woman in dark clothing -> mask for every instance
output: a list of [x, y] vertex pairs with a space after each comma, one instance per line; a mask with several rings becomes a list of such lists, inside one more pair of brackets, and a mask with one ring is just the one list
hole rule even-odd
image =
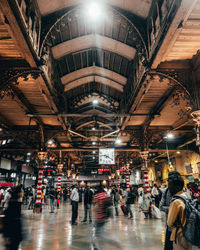
[[4, 216], [3, 225], [3, 236], [5, 240], [5, 244], [6, 250], [18, 250], [19, 245], [22, 240], [22, 233], [21, 214], [21, 202], [19, 202], [19, 199], [22, 194], [21, 191], [21, 187], [18, 187], [14, 188], [11, 194], [11, 197], [7, 208], [4, 212], [5, 218]]

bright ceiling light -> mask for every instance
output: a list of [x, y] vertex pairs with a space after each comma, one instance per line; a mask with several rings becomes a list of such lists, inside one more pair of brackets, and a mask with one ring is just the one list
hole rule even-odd
[[95, 130], [97, 128], [93, 127], [92, 130]]
[[96, 145], [96, 142], [94, 141], [93, 140], [92, 145]]
[[3, 131], [2, 127], [1, 129], [0, 127], [0, 132]]
[[176, 152], [177, 154], [181, 154], [181, 152], [179, 151]]
[[175, 136], [171, 133], [168, 133], [167, 136], [168, 139], [173, 139], [174, 137]]
[[97, 152], [93, 151], [93, 155], [94, 154]]
[[50, 145], [54, 144], [53, 143], [53, 140], [49, 140], [48, 143]]
[[32, 154], [29, 152], [28, 151], [27, 156], [30, 156]]
[[3, 140], [2, 143], [2, 145], [5, 145], [6, 144], [6, 140]]
[[121, 144], [122, 142], [123, 141], [119, 138], [117, 138], [115, 142], [117, 144]]
[[93, 105], [97, 105], [98, 104], [98, 100], [96, 99], [95, 99], [91, 102], [93, 102]]
[[102, 7], [98, 2], [92, 1], [93, 2], [89, 2], [87, 7], [86, 8], [86, 14], [88, 17], [90, 19], [94, 21], [96, 21], [100, 19], [102, 15], [103, 12]]
[[95, 160], [95, 157], [93, 155], [93, 160]]

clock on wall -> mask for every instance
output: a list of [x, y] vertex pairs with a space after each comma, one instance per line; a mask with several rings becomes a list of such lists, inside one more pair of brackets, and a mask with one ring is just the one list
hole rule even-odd
[[99, 149], [99, 164], [115, 164], [115, 153], [114, 148], [101, 148], [103, 149]]

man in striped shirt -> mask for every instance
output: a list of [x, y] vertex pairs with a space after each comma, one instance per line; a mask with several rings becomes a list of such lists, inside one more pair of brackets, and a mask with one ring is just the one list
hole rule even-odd
[[108, 208], [112, 206], [112, 200], [104, 190], [102, 186], [100, 186], [97, 193], [94, 197], [94, 223], [94, 234], [92, 237], [92, 244], [94, 248], [92, 249], [97, 250], [99, 249], [99, 242], [103, 242], [105, 243], [107, 242], [112, 244], [121, 249], [120, 243], [112, 237], [111, 236], [106, 234], [105, 231], [104, 226], [108, 220], [109, 216], [108, 212]]

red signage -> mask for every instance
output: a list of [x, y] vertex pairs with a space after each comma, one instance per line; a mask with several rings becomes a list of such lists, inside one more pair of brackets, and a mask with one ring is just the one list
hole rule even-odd
[[13, 187], [15, 185], [12, 183], [4, 183], [0, 182], [0, 186], [3, 187]]
[[128, 170], [124, 169], [120, 169], [120, 173], [121, 172], [131, 171], [131, 169]]
[[43, 169], [43, 172], [52, 172], [54, 170], [50, 169]]
[[111, 170], [109, 169], [98, 169], [98, 172], [109, 172]]

